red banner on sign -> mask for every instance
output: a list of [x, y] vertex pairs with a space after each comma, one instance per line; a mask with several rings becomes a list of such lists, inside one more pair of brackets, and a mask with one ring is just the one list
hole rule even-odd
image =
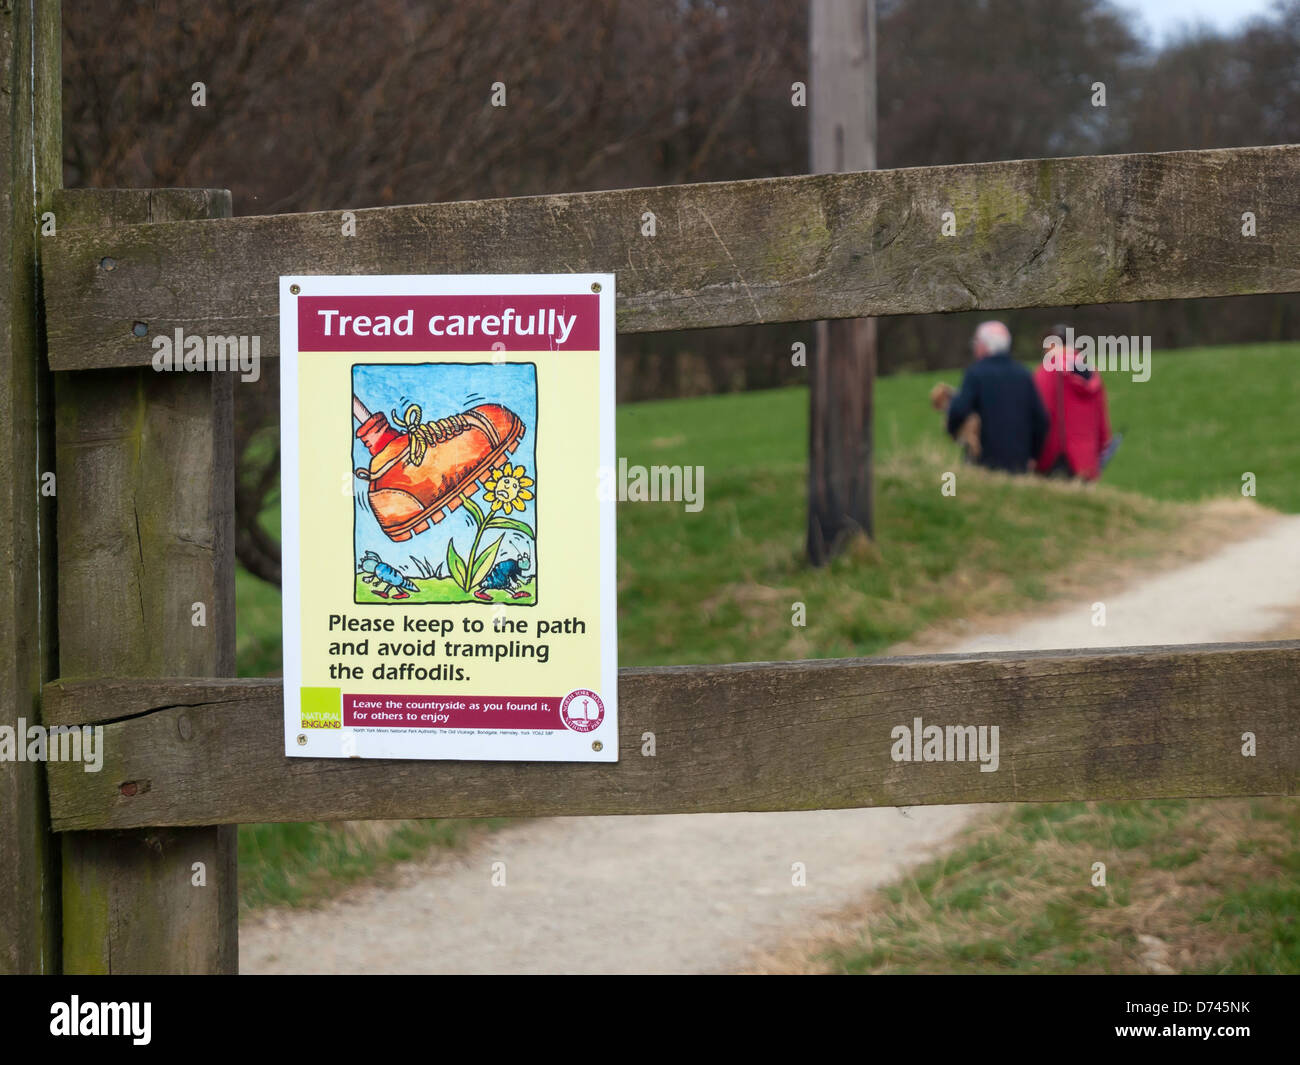
[[385, 296], [301, 297], [298, 302], [298, 350], [303, 351], [591, 351], [599, 349], [599, 296], [583, 295]]
[[460, 696], [448, 697], [393, 694], [361, 695], [343, 694], [343, 721], [347, 727], [406, 728], [491, 728], [565, 730], [560, 713], [561, 698]]

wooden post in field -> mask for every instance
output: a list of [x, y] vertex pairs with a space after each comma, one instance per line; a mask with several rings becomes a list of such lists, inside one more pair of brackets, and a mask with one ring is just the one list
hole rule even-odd
[[[876, 331], [874, 319], [846, 319], [817, 323], [810, 372], [810, 452], [807, 551], [811, 564], [822, 565], [856, 531], [874, 535], [872, 410], [876, 357]], [[810, 11], [810, 142], [812, 171], [822, 173], [875, 169], [876, 162], [875, 0], [813, 0]]]
[[[90, 677], [231, 676], [234, 670], [234, 616], [232, 407], [234, 372], [159, 372], [149, 366], [56, 375], [56, 442], [58, 469], [59, 637], [61, 675]], [[229, 825], [120, 832], [73, 832], [63, 834], [63, 968], [67, 973], [237, 972], [236, 827]], [[230, 216], [230, 194], [221, 190], [79, 190], [63, 192], [59, 202], [60, 224], [84, 233], [108, 226]], [[184, 716], [175, 725], [179, 742], [202, 739], [200, 727]], [[113, 782], [123, 801], [151, 786], [148, 779]], [[110, 271], [115, 263], [107, 256], [95, 268]], [[110, 736], [104, 741], [106, 762], [113, 754]]]
[[[43, 475], [53, 472], [48, 423], [50, 387], [43, 351], [37, 264], [42, 250], [41, 218], [61, 180], [60, 9], [58, 0], [15, 0], [0, 7], [0, 248], [4, 254], [0, 305], [0, 726], [34, 725], [40, 720], [40, 687], [53, 673], [53, 486]], [[40, 762], [0, 760], [0, 974], [58, 971], [58, 890], [56, 845], [49, 829], [44, 766]], [[26, 745], [26, 736], [15, 734], [16, 745]]]

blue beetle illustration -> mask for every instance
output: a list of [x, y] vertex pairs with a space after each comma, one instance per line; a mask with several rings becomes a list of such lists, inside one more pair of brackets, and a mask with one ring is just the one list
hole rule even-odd
[[402, 599], [409, 598], [409, 593], [419, 591], [418, 587], [396, 568], [382, 561], [379, 555], [372, 551], [367, 551], [361, 560], [362, 582], [374, 585], [375, 594], [387, 599], [391, 590], [393, 599]]
[[514, 599], [526, 597], [531, 594], [515, 587], [525, 579], [531, 561], [530, 555], [526, 551], [517, 559], [507, 559], [496, 562], [473, 594], [479, 600], [491, 602], [491, 597], [486, 593], [490, 590], [503, 590], [509, 592]]

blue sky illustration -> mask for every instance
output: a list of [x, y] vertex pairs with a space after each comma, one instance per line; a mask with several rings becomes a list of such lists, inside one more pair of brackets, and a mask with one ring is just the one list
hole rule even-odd
[[[530, 477], [538, 481], [535, 460], [537, 424], [536, 369], [531, 363], [440, 363], [436, 364], [354, 364], [352, 376], [354, 393], [371, 413], [382, 411], [392, 423], [395, 411], [400, 419], [410, 404], [420, 405], [424, 423], [462, 412], [484, 403], [497, 403], [515, 412], [528, 427], [518, 449], [509, 460], [513, 465], [524, 464]], [[367, 502], [366, 482], [354, 478], [355, 519], [353, 570], [365, 551], [373, 550], [386, 562], [414, 578], [422, 577], [421, 566], [446, 571], [447, 543], [452, 540], [463, 558], [474, 539], [474, 523], [463, 508], [458, 508], [441, 522], [403, 542], [393, 542], [382, 532]], [[523, 534], [509, 533], [503, 542], [497, 559], [514, 558], [526, 550], [532, 557], [531, 573], [537, 573], [537, 547]], [[369, 467], [372, 457], [354, 433], [359, 424], [352, 419], [352, 469]], [[535, 500], [528, 500], [525, 511], [511, 515], [537, 530]], [[472, 499], [488, 512], [481, 488]], [[500, 533], [489, 531], [482, 542], [489, 543]]]

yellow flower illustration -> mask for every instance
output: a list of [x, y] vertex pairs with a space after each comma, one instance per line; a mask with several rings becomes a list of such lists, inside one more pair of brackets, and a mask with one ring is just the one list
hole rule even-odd
[[527, 500], [534, 498], [531, 489], [535, 482], [526, 475], [525, 467], [521, 464], [513, 467], [508, 462], [496, 470], [492, 471], [490, 478], [484, 485], [486, 491], [484, 497], [485, 501], [490, 502], [492, 513], [501, 511], [508, 516], [513, 510], [522, 512], [525, 508]]

